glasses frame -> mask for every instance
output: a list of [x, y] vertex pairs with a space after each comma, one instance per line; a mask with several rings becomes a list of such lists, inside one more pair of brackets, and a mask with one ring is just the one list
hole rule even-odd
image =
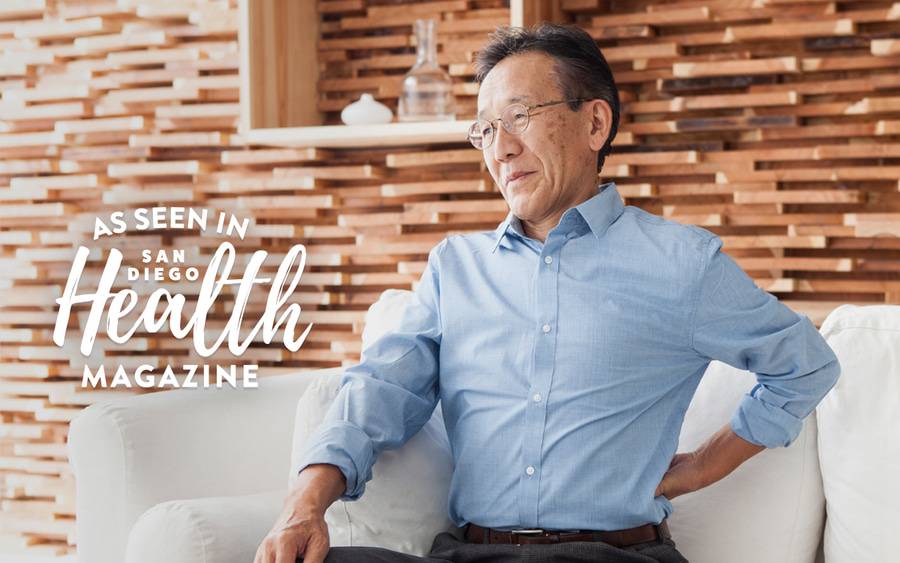
[[[492, 144], [496, 137], [497, 127], [495, 124], [498, 120], [507, 132], [515, 135], [519, 135], [525, 131], [530, 123], [533, 110], [565, 103], [582, 102], [590, 100], [594, 98], [577, 98], [579, 99], [556, 100], [536, 104], [528, 105], [519, 102], [508, 105], [501, 111], [499, 116], [491, 120], [476, 120], [470, 125], [467, 137], [472, 146], [477, 149], [482, 151], [488, 149]], [[501, 119], [501, 116], [514, 106], [521, 106], [525, 108], [525, 124], [519, 132], [515, 132], [511, 131], [512, 125], [507, 123]], [[472, 134], [472, 132], [480, 121], [485, 121], [491, 126], [490, 142], [479, 147], [474, 140], [480, 136]]]

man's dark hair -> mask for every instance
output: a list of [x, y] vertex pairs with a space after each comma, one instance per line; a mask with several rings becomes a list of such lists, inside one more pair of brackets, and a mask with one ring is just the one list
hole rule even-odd
[[[502, 26], [489, 36], [489, 41], [478, 53], [475, 60], [476, 82], [481, 83], [493, 67], [507, 57], [522, 53], [536, 51], [548, 54], [556, 60], [555, 71], [559, 85], [565, 99], [601, 99], [606, 101], [611, 108], [612, 122], [608, 138], [598, 154], [597, 170], [601, 171], [606, 157], [611, 152], [611, 144], [617, 133], [620, 113], [618, 91], [610, 67], [592, 37], [587, 32], [575, 26], [543, 23], [531, 28]], [[576, 111], [581, 107], [581, 101], [567, 104], [571, 110]]]

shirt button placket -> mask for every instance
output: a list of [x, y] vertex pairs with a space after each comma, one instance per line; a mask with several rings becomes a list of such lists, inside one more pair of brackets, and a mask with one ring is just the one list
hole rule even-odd
[[529, 399], [530, 404], [525, 412], [527, 433], [524, 438], [523, 449], [524, 460], [526, 465], [522, 491], [519, 501], [520, 519], [522, 525], [528, 527], [538, 527], [540, 519], [538, 511], [540, 488], [541, 454], [547, 414], [547, 402], [543, 398], [549, 390], [555, 359], [556, 340], [554, 327], [559, 323], [555, 316], [557, 309], [557, 288], [559, 245], [563, 237], [555, 233], [547, 239], [544, 246], [535, 286], [536, 294], [534, 299], [536, 316], [540, 323], [539, 328], [540, 335], [535, 343], [534, 358], [534, 371], [531, 376], [531, 393]]

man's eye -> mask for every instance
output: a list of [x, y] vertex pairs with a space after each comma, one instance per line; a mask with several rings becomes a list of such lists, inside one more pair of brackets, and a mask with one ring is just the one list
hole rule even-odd
[[514, 115], [514, 119], [516, 120], [520, 120], [526, 118], [527, 116], [527, 114], [523, 112], [516, 112]]
[[481, 135], [484, 137], [488, 136], [491, 132], [491, 126], [486, 126], [481, 128]]

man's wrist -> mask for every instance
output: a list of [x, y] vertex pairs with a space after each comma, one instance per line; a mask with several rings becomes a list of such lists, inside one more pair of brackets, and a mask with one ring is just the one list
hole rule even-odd
[[323, 463], [309, 464], [299, 473], [293, 488], [289, 494], [289, 501], [296, 509], [309, 514], [318, 514], [323, 515], [330, 505], [341, 497], [346, 489], [346, 478], [340, 468], [332, 464]]
[[748, 441], [736, 434], [728, 423], [726, 424], [706, 442], [695, 451], [698, 458], [698, 464], [701, 470], [701, 478], [706, 486], [715, 482], [728, 475], [744, 462], [766, 448]]

